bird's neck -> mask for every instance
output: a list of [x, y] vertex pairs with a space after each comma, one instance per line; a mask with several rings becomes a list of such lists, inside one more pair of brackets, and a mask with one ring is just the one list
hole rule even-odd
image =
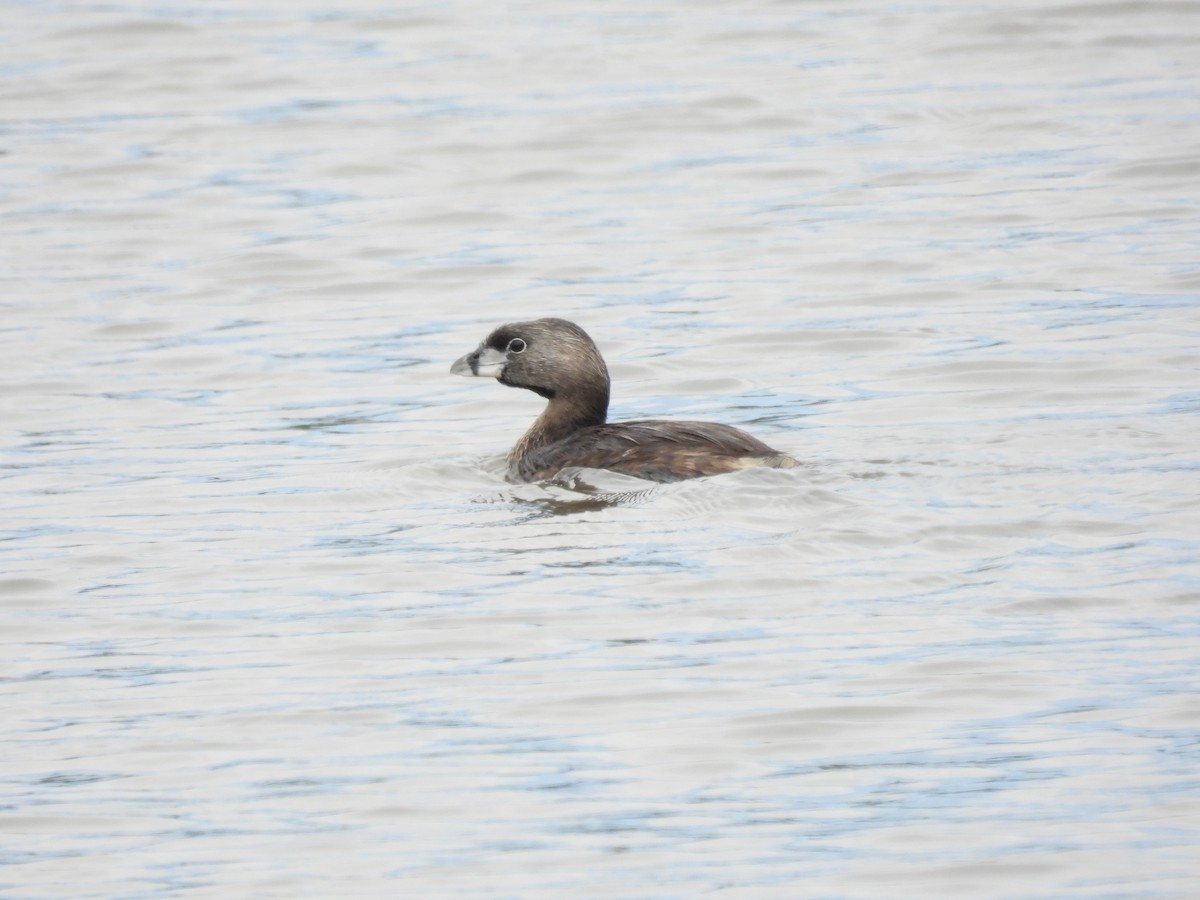
[[604, 385], [602, 389], [568, 394], [557, 394], [551, 398], [543, 411], [509, 454], [510, 459], [520, 459], [542, 448], [568, 437], [581, 429], [606, 423], [609, 395], [608, 385]]

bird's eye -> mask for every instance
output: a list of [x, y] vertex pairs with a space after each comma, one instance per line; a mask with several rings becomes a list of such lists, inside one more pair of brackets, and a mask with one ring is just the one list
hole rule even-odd
[[522, 339], [518, 338], [514, 338], [507, 344], [507, 350], [512, 353], [522, 353], [526, 348], [526, 342]]

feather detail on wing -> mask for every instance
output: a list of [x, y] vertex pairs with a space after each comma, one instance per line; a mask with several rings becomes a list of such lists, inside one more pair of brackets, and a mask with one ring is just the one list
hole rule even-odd
[[737, 428], [715, 423], [684, 421], [636, 420], [588, 427], [512, 463], [510, 475], [523, 481], [550, 477], [566, 466], [607, 469], [657, 481], [676, 481], [698, 476], [719, 474], [753, 466], [793, 467], [797, 462]]

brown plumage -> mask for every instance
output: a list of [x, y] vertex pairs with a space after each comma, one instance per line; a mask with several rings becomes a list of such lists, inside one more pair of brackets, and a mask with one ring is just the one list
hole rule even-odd
[[728, 472], [752, 466], [793, 467], [798, 462], [734, 427], [713, 423], [689, 421], [640, 420], [606, 424], [611, 383], [606, 366], [593, 341], [578, 325], [556, 317], [504, 325], [494, 330], [477, 349], [456, 361], [450, 370], [453, 374], [494, 377], [504, 385], [529, 389], [550, 401], [539, 417], [508, 454], [509, 478], [524, 482], [550, 478], [566, 466], [606, 469], [655, 481], [668, 482]]

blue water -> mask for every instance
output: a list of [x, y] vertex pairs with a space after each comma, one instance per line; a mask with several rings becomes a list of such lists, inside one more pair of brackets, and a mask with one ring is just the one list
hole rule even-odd
[[[1200, 874], [1200, 787], [1195, 686], [1200, 680], [1197, 374], [1200, 370], [1199, 6], [1156, 4], [699, 8], [412, 5], [70, 6], [8, 2], [0, 77], [0, 492], [0, 888], [14, 896], [1193, 897]], [[589, 471], [527, 486], [505, 482], [503, 454], [542, 407], [536, 396], [447, 374], [450, 364], [500, 322], [543, 315], [574, 318], [597, 339], [614, 377], [613, 418], [688, 417], [741, 425], [803, 463], [666, 486]]]

